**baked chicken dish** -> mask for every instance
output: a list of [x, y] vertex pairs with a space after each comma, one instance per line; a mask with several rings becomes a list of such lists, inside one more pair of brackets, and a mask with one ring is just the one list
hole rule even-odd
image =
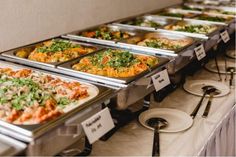
[[35, 72], [29, 69], [23, 69], [15, 71], [9, 68], [0, 68], [0, 120], [15, 124], [23, 125], [27, 125], [38, 124], [55, 118], [59, 116], [64, 113], [64, 109], [70, 105], [74, 106], [80, 103], [81, 100], [90, 98], [89, 87], [83, 84], [78, 83], [80, 82], [64, 81], [59, 78], [44, 74]]

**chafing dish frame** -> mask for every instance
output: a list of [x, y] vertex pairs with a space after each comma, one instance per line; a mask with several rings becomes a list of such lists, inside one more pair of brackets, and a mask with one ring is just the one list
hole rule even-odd
[[[161, 27], [168, 25], [168, 24], [173, 22], [175, 20], [160, 18], [155, 18], [151, 16], [147, 15], [144, 15], [146, 16], [142, 16], [133, 18], [128, 18], [117, 21], [115, 21], [115, 22], [111, 24], [113, 25], [120, 26], [124, 27], [137, 29], [149, 31], [154, 31]], [[149, 21], [153, 21], [157, 23], [158, 24], [160, 24], [160, 26], [156, 27], [141, 26], [131, 25], [124, 22], [126, 22], [133, 21], [137, 19], [140, 19]]]
[[[117, 90], [109, 88], [96, 85], [99, 91], [98, 95], [77, 107], [73, 109], [68, 112], [64, 113], [57, 118], [41, 124], [29, 125], [17, 125], [13, 124], [0, 120], [0, 132], [4, 134], [10, 134], [11, 137], [27, 142], [30, 142], [46, 133], [56, 127], [62, 124], [67, 120], [75, 115], [82, 110], [89, 107], [94, 105], [95, 104], [102, 103], [106, 98], [106, 100], [110, 98], [116, 94]], [[0, 61], [0, 63], [4, 64], [8, 64], [7, 65], [8, 68], [12, 68], [13, 70], [27, 68], [37, 72], [41, 72], [45, 74], [48, 74], [54, 77], [58, 77], [65, 80], [76, 81], [86, 84], [92, 85], [92, 84], [83, 80], [77, 79], [79, 78], [74, 78], [54, 73], [31, 68], [20, 65], [18, 65], [11, 63], [3, 61]], [[1, 65], [5, 67], [7, 66]]]
[[[103, 47], [98, 45], [86, 43], [81, 42], [70, 39], [65, 39], [58, 37], [57, 38], [53, 38], [42, 41], [35, 43], [20, 47], [16, 48], [6, 51], [0, 53], [0, 58], [3, 58], [7, 60], [9, 58], [11, 58], [17, 60], [17, 62], [22, 63], [22, 64], [38, 68], [42, 69], [41, 68], [43, 67], [52, 69], [59, 65], [64, 63], [68, 61], [61, 62], [47, 63], [31, 60], [26, 58], [22, 58], [15, 55], [16, 52], [22, 49], [30, 49], [34, 48], [38, 45], [44, 43], [42, 42], [49, 41], [54, 39], [58, 39], [72, 42], [72, 43], [80, 45], [84, 47], [93, 47], [97, 49], [93, 52], [95, 52], [100, 50], [104, 48]], [[77, 58], [72, 58], [74, 59], [67, 60], [70, 61], [75, 59]], [[78, 57], [85, 56], [83, 55], [82, 55]]]
[[[156, 69], [168, 63], [169, 61], [169, 59], [162, 57], [158, 57], [158, 64], [157, 64], [153, 67], [150, 68], [139, 74], [135, 76], [124, 78], [114, 78], [105, 76], [97, 75], [79, 71], [72, 69], [72, 65], [73, 65], [79, 62], [83, 57], [81, 57], [77, 59], [70, 62], [67, 62], [58, 66], [58, 69], [62, 69], [60, 70], [65, 74], [84, 79], [102, 83], [112, 85], [116, 85], [119, 87], [126, 87], [132, 82], [146, 75]], [[141, 55], [145, 55], [146, 54], [141, 54], [134, 51], [130, 51], [130, 53], [135, 54]], [[105, 49], [101, 50], [96, 52], [97, 53], [102, 52], [107, 50], [109, 49]], [[85, 56], [84, 57], [93, 55], [96, 53], [92, 53]], [[115, 50], [120, 48], [110, 48]]]

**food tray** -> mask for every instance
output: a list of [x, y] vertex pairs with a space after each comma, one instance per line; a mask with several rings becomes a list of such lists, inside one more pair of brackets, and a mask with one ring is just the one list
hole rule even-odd
[[[181, 35], [170, 33], [158, 31], [154, 33], [149, 33], [141, 34], [118, 43], [120, 46], [128, 49], [135, 50], [145, 53], [164, 55], [171, 56], [178, 56], [178, 53], [182, 51], [188, 47], [198, 41], [197, 40], [197, 39]], [[136, 45], [136, 43], [145, 39], [152, 37], [150, 38], [164, 37], [169, 39], [182, 40], [187, 40], [190, 42], [187, 45], [178, 49], [171, 50], [156, 48], [149, 47]]]
[[[223, 15], [219, 15], [205, 14], [200, 14], [195, 17], [193, 19], [201, 21], [208, 21], [209, 23], [221, 25], [227, 26], [232, 23], [235, 22], [235, 19], [232, 17], [227, 16]], [[214, 21], [204, 20], [199, 19], [197, 18], [201, 17], [203, 16], [212, 18], [210, 17], [216, 17], [225, 18], [225, 21], [219, 22]]]
[[203, 13], [211, 15], [222, 15], [230, 17], [236, 17], [236, 15], [235, 8], [222, 6], [215, 6], [209, 7], [196, 5], [188, 4], [183, 4], [185, 5], [180, 5], [174, 6], [169, 9], [171, 9], [175, 10], [179, 12], [188, 13], [201, 14]]
[[232, 17], [236, 17], [236, 13], [235, 8], [229, 7], [213, 7], [209, 8], [205, 8], [204, 10], [204, 13], [208, 14], [217, 15], [222, 15]]
[[[164, 65], [169, 62], [169, 59], [162, 57], [158, 57], [159, 61], [156, 65], [147, 70], [142, 72], [139, 74], [135, 76], [123, 78], [115, 78], [92, 74], [84, 72], [74, 70], [73, 68], [72, 70], [72, 66], [80, 61], [83, 57], [82, 57], [75, 60], [74, 61], [65, 63], [59, 66], [58, 68], [66, 74], [69, 75], [76, 77], [81, 78], [88, 80], [94, 81], [106, 84], [111, 85], [122, 87], [126, 87], [134, 81], [146, 75], [152, 71], [156, 69], [160, 68]], [[140, 54], [133, 51], [132, 51], [129, 53], [136, 54]], [[88, 54], [87, 56], [94, 55], [92, 54]], [[102, 50], [100, 51], [104, 51], [106, 50]]]
[[[23, 58], [16, 56], [16, 52], [22, 49], [28, 50], [30, 51], [35, 49], [36, 47], [36, 46], [40, 45], [45, 41], [43, 41], [29, 45], [14, 49], [4, 52], [1, 53], [2, 58], [8, 60], [14, 60], [20, 63], [34, 67], [40, 68], [44, 67], [53, 69], [54, 68], [58, 65], [63, 63], [65, 62], [62, 62], [47, 63], [36, 61], [24, 58]], [[67, 41], [69, 41], [75, 44], [78, 44], [84, 47], [92, 47], [98, 49], [94, 51], [96, 51], [102, 49], [102, 47], [97, 45], [93, 45], [91, 44], [85, 43], [74, 41], [73, 41], [66, 39], [58, 38], [54, 38], [57, 39], [61, 39]], [[51, 39], [47, 39], [49, 40], [44, 40], [46, 41], [53, 40]], [[75, 57], [74, 59], [76, 59]], [[73, 60], [72, 58], [71, 60]]]
[[[189, 12], [182, 11], [177, 9], [167, 8], [169, 9], [164, 9], [157, 12], [154, 12], [150, 14], [151, 16], [156, 17], [167, 17], [169, 19], [180, 20], [184, 18], [192, 18], [196, 16], [197, 14]], [[168, 15], [169, 14], [175, 14], [173, 15]], [[163, 14], [167, 14], [167, 15], [163, 15]]]
[[189, 4], [185, 4], [183, 5], [179, 5], [171, 7], [171, 8], [184, 12], [194, 13], [196, 14], [203, 13], [201, 12], [205, 9], [204, 8], [203, 6], [198, 6]]
[[[217, 25], [216, 24], [217, 28], [217, 29], [210, 33], [206, 34], [191, 33], [187, 32], [176, 31], [170, 30], [166, 30], [163, 28], [159, 29], [159, 31], [164, 32], [168, 32], [178, 34], [180, 34], [196, 38], [203, 40], [204, 40], [204, 45], [205, 51], [206, 51], [210, 50], [213, 46], [217, 44], [217, 43], [220, 38], [220, 32], [225, 28], [221, 25]], [[201, 24], [212, 25], [216, 25], [207, 22], [208, 21], [202, 21], [190, 19], [187, 19], [183, 20], [187, 23], [192, 24], [198, 24], [203, 25]]]
[[[173, 20], [165, 18], [155, 18], [152, 16], [143, 16], [141, 17], [125, 19], [118, 21], [112, 24], [114, 25], [126, 27], [131, 28], [144, 30], [151, 31], [155, 31], [156, 29], [171, 23], [173, 22]], [[135, 20], [150, 21], [152, 21], [160, 25], [158, 26], [153, 27], [147, 26], [140, 26], [129, 24], [129, 22], [135, 22]]]
[[132, 36], [134, 36], [138, 34], [140, 32], [137, 30], [132, 28], [128, 28], [119, 26], [111, 25], [101, 25], [103, 26], [98, 26], [87, 29], [81, 31], [77, 31], [61, 36], [64, 38], [77, 40], [87, 42], [99, 44], [110, 46], [117, 46], [117, 44], [116, 43], [121, 40], [108, 40], [98, 39], [94, 38], [84, 37], [80, 35], [83, 32], [90, 31], [94, 31], [100, 27], [107, 27], [109, 30], [114, 31], [119, 31], [126, 32]]
[[[192, 37], [204, 39], [208, 39], [209, 38], [217, 33], [220, 33], [218, 32], [224, 28], [220, 25], [210, 24], [209, 23], [205, 21], [191, 20], [187, 19], [185, 20], [177, 21], [171, 24], [165, 26], [159, 29], [159, 30], [163, 31], [172, 32], [178, 34], [180, 34]], [[205, 34], [199, 33], [194, 33], [182, 31], [171, 30], [167, 28], [170, 27], [182, 22], [186, 24], [193, 25], [205, 25], [214, 26], [217, 28], [211, 32]]]
[[26, 148], [27, 147], [25, 143], [21, 142], [4, 135], [0, 134], [0, 155], [3, 156], [13, 156], [18, 155], [23, 152]]
[[225, 7], [234, 8], [235, 6], [235, 4], [233, 3], [230, 4], [230, 3], [216, 5], [212, 5], [200, 3], [184, 3], [184, 5], [190, 5], [199, 7], [208, 8], [216, 8], [224, 6]]
[[[115, 90], [108, 88], [99, 86], [95, 86], [89, 83], [77, 79], [73, 79], [69, 77], [62, 76], [60, 75], [42, 71], [33, 69], [31, 68], [33, 71], [38, 72], [56, 77], [66, 81], [79, 81], [80, 83], [85, 85], [97, 91], [97, 95], [91, 98], [75, 107], [69, 108], [64, 113], [58, 117], [56, 118], [40, 124], [26, 125], [18, 125], [10, 123], [0, 120], [0, 132], [7, 134], [11, 132], [11, 136], [18, 139], [28, 142], [33, 140], [41, 135], [46, 133], [66, 121], [67, 119], [72, 117], [77, 114], [84, 109], [98, 103], [103, 103], [100, 101], [104, 101], [104, 99], [108, 99], [112, 95], [115, 93]], [[0, 67], [4, 68], [10, 68], [14, 70], [25, 69], [30, 69], [26, 67], [7, 62], [1, 61], [0, 62]]]

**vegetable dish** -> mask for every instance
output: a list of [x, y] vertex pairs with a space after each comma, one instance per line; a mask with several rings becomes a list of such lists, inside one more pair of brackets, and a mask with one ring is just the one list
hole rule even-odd
[[80, 35], [85, 37], [92, 38], [100, 39], [105, 40], [113, 40], [115, 41], [128, 38], [132, 36], [129, 32], [117, 30], [111, 30], [109, 27], [103, 26], [100, 27], [95, 30], [87, 31], [81, 33]]
[[208, 34], [214, 31], [217, 27], [214, 25], [206, 25], [202, 24], [204, 25], [196, 24], [189, 24], [185, 22], [177, 22], [177, 23], [166, 26], [165, 25], [165, 29], [170, 30], [185, 32], [194, 33], [204, 34]]
[[43, 42], [43, 45], [40, 45], [38, 46], [34, 49], [21, 49], [18, 51], [17, 51], [15, 55], [18, 57], [40, 62], [49, 63], [64, 62], [78, 57], [85, 54], [90, 53], [96, 50], [96, 48], [94, 47], [88, 47], [77, 44], [72, 43], [72, 42], [60, 39], [54, 39], [49, 41]]
[[79, 71], [97, 75], [100, 75], [110, 77], [119, 77], [123, 78], [130, 77], [137, 75], [152, 67], [158, 63], [158, 59], [156, 57], [150, 56], [141, 55], [133, 54], [128, 51], [124, 50], [110, 49], [108, 49], [89, 56], [84, 57], [77, 63], [72, 66], [73, 69]]

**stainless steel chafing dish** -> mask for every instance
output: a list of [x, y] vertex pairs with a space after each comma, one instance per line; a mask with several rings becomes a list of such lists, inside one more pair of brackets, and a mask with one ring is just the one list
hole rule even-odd
[[[235, 30], [236, 23], [236, 19], [235, 18], [223, 15], [219, 15], [205, 14], [200, 14], [197, 16], [193, 18], [196, 20], [202, 21], [200, 22], [206, 21], [210, 24], [222, 25], [225, 26], [229, 33], [230, 34], [232, 34]], [[224, 22], [217, 22], [205, 20], [196, 19], [200, 16], [203, 15], [211, 17], [221, 17], [227, 19], [229, 19]]]
[[[165, 57], [159, 57], [160, 61], [158, 65], [154, 68], [150, 69], [150, 71], [146, 71], [138, 76], [127, 79], [105, 78], [107, 77], [97, 76], [91, 75], [78, 72], [74, 70], [73, 70], [69, 67], [71, 63], [75, 62], [80, 58], [70, 61], [67, 62], [63, 65], [67, 65], [67, 68], [63, 66], [59, 66], [60, 64], [54, 67], [48, 66], [42, 66], [36, 62], [35, 62], [33, 66], [41, 69], [46, 70], [53, 72], [67, 75], [79, 78], [82, 78], [97, 85], [102, 86], [103, 86], [115, 89], [119, 89], [116, 99], [117, 104], [117, 108], [121, 109], [125, 109], [126, 108], [133, 103], [141, 99], [146, 95], [154, 90], [153, 86], [149, 88], [144, 90], [143, 86], [147, 86], [150, 82], [150, 76], [161, 70], [169, 61], [170, 60]], [[23, 62], [21, 58], [18, 58], [14, 57], [14, 58], [6, 56], [0, 56], [0, 58], [1, 58], [8, 61], [15, 62], [26, 65], [31, 66], [28, 62]], [[133, 93], [135, 92], [138, 94], [134, 94], [133, 97], [126, 97], [129, 96], [123, 93], [127, 93], [131, 92]], [[141, 92], [137, 92], [137, 89], [141, 90], [139, 91]], [[14, 53], [14, 50], [10, 50], [11, 52], [13, 51]], [[139, 52], [135, 52], [133, 53], [137, 53]], [[7, 53], [9, 52], [4, 52]]]
[[[130, 105], [145, 97], [145, 96], [154, 91], [154, 87], [153, 85], [149, 87], [148, 87], [151, 81], [151, 76], [165, 68], [167, 64], [169, 61], [169, 59], [162, 57], [158, 56], [158, 64], [146, 71], [135, 76], [127, 78], [110, 78], [108, 77], [91, 74], [86, 73], [77, 71], [72, 69], [72, 65], [76, 64], [80, 59], [75, 60], [71, 62], [68, 62], [58, 67], [62, 73], [72, 76], [82, 78], [88, 80], [97, 82], [102, 83], [106, 86], [108, 85], [111, 86], [115, 86], [119, 88], [120, 89], [116, 97], [114, 97], [116, 103], [116, 107], [119, 109], [125, 109]], [[131, 53], [136, 54], [137, 52], [135, 51], [131, 51]]]
[[186, 19], [185, 20], [177, 21], [176, 22], [166, 26], [167, 27], [173, 25], [174, 25], [179, 22], [183, 22], [187, 24], [194, 25], [202, 25], [206, 24], [207, 25], [214, 26], [217, 28], [211, 32], [206, 34], [192, 33], [188, 32], [180, 31], [169, 30], [164, 27], [157, 29], [162, 32], [167, 32], [171, 33], [180, 34], [192, 37], [197, 38], [204, 40], [204, 46], [206, 51], [210, 50], [213, 46], [217, 44], [217, 43], [220, 38], [220, 32], [225, 28], [221, 25], [217, 25], [211, 24], [206, 21], [202, 21]]
[[190, 12], [203, 13], [201, 12], [208, 14], [219, 15], [217, 14], [222, 15], [223, 15], [231, 17], [235, 17], [236, 16], [236, 12], [234, 7], [222, 6], [214, 6], [208, 7], [210, 6], [199, 5], [201, 6], [194, 4], [185, 4], [181, 6], [178, 6], [177, 9], [179, 9]]
[[[185, 5], [179, 5], [170, 7], [169, 10], [176, 11], [174, 12], [190, 13], [194, 13], [195, 15], [196, 16], [188, 17], [183, 17], [184, 20], [190, 20], [188, 19], [198, 20], [202, 22], [206, 21], [207, 22], [210, 24], [213, 24], [226, 26], [227, 31], [228, 29], [229, 34], [232, 34], [235, 30], [235, 25], [236, 27], [235, 21], [236, 23], [235, 16], [236, 15], [231, 15], [215, 13], [211, 13], [207, 10], [212, 9], [217, 9], [225, 11], [231, 11], [235, 12], [235, 8], [231, 7], [213, 6], [200, 5], [188, 3], [183, 4]], [[217, 16], [217, 17], [221, 17], [226, 19], [228, 18], [232, 18], [231, 20], [227, 20], [224, 22], [217, 22], [205, 20], [201, 20], [197, 19], [197, 18], [202, 15], [204, 15], [212, 17]], [[183, 7], [193, 8], [197, 8], [201, 10], [195, 10], [183, 9]], [[174, 17], [167, 17], [165, 18], [172, 19], [177, 19]], [[180, 17], [179, 19], [176, 20], [180, 20]], [[157, 17], [156, 14], [155, 17]], [[150, 15], [153, 16], [155, 15]]]
[[[84, 32], [89, 31], [93, 31], [97, 30], [100, 26], [96, 26], [91, 28], [79, 31], [77, 31], [64, 35], [62, 35], [62, 37], [68, 39], [72, 39], [87, 42], [99, 44], [110, 46], [117, 46], [117, 44], [115, 44], [121, 40], [107, 40], [92, 38], [81, 36], [81, 33]], [[108, 24], [109, 25], [102, 25], [103, 27], [107, 27], [109, 30], [113, 31], [117, 31], [126, 32], [132, 36], [139, 34], [139, 31], [135, 29], [131, 28], [127, 28], [119, 26], [112, 25]]]
[[[168, 56], [172, 61], [168, 66], [168, 73], [173, 74], [189, 63], [191, 59], [192, 59], [194, 55], [194, 51], [193, 48], [202, 40], [200, 40], [196, 38], [191, 38], [183, 35], [179, 35], [171, 33], [164, 33], [158, 30], [155, 34], [161, 35], [172, 38], [173, 39], [187, 39], [191, 40], [191, 43], [180, 49], [176, 50], [171, 50], [157, 49], [148, 47], [138, 46], [133, 44], [129, 44], [128, 45], [127, 40], [138, 37], [143, 37], [149, 33], [151, 32], [143, 31], [139, 31], [135, 30], [137, 29], [118, 26], [113, 26], [117, 28], [121, 28], [124, 30], [132, 30], [135, 32], [139, 32], [134, 35], [134, 36], [129, 38], [129, 39], [119, 41], [114, 44], [111, 44], [110, 46], [128, 49], [128, 50], [135, 51], [139, 53], [146, 54], [156, 55], [161, 56], [159, 55]], [[63, 37], [71, 39], [81, 40], [81, 37], [79, 36], [68, 34], [69, 35], [64, 35]], [[104, 41], [98, 40], [96, 38], [96, 43], [99, 44], [107, 45], [107, 43], [102, 42]], [[91, 42], [95, 42], [92, 39]], [[90, 40], [89, 38], [88, 41]]]
[[[86, 43], [78, 42], [79, 41], [74, 41], [66, 39], [58, 38], [52, 38], [54, 39], [50, 39], [36, 43], [21, 47], [4, 52], [0, 53], [1, 54], [0, 59], [2, 55], [4, 59], [6, 59], [17, 60], [18, 63], [22, 63], [22, 64], [38, 68], [43, 69], [48, 69], [46, 68], [52, 69], [56, 69], [54, 68], [60, 64], [65, 63], [63, 62], [58, 62], [48, 63], [40, 62], [32, 60], [25, 58], [18, 57], [17, 54], [16, 56], [17, 51], [22, 50], [22, 49], [30, 52], [30, 53], [38, 46], [42, 45], [43, 42], [55, 39], [56, 40], [62, 40], [69, 41], [74, 44], [78, 44], [84, 47], [89, 47], [97, 49], [95, 51], [102, 49], [102, 47], [98, 45]], [[75, 57], [74, 59], [76, 59]], [[72, 58], [71, 60], [73, 60]]]
[[[167, 9], [160, 10], [153, 12], [147, 15], [150, 15], [154, 17], [167, 17], [168, 19], [179, 20], [183, 19], [184, 18], [191, 18], [196, 16], [197, 14], [189, 12], [187, 12], [180, 10], [171, 8], [167, 8]], [[174, 15], [171, 15], [172, 14]]]
[[[76, 77], [85, 79], [89, 80], [93, 80], [93, 81], [102, 83], [110, 85], [116, 85], [119, 87], [126, 87], [131, 83], [136, 80], [141, 78], [151, 72], [161, 67], [170, 61], [166, 58], [162, 57], [158, 57], [158, 63], [154, 66], [147, 70], [135, 76], [124, 78], [114, 78], [98, 75], [91, 74], [74, 70], [73, 68], [72, 70], [72, 66], [80, 61], [83, 57], [82, 57], [75, 60], [71, 62], [68, 62], [57, 67], [60, 69], [64, 71], [62, 72], [68, 75], [71, 75]], [[95, 54], [95, 53], [94, 53], [86, 55], [87, 56], [91, 56]], [[132, 53], [131, 51], [129, 52], [133, 54], [137, 54], [137, 51], [136, 53], [133, 51]], [[100, 52], [106, 51], [108, 49], [103, 49], [105, 50], [101, 50]], [[98, 52], [100, 51], [96, 52], [96, 53], [100, 53]]]
[[[188, 37], [183, 35], [171, 34], [171, 33], [156, 31], [158, 32], [152, 32], [140, 34], [134, 37], [129, 38], [118, 43], [121, 46], [128, 49], [136, 50], [154, 54], [157, 54], [171, 56], [178, 56], [179, 53], [191, 45], [197, 42], [197, 39]], [[182, 47], [178, 48], [170, 49], [156, 48], [143, 46], [137, 45], [137, 43], [146, 39], [153, 38], [163, 38], [161, 37], [171, 40], [177, 40], [175, 41], [181, 40], [185, 40], [189, 42], [189, 43]]]
[[[146, 16], [139, 17], [133, 18], [124, 19], [117, 21], [111, 24], [119, 26], [121, 26], [129, 28], [145, 30], [150, 31], [154, 31], [160, 27], [164, 26], [173, 22], [173, 20], [164, 18], [155, 18], [151, 16], [146, 15]], [[152, 21], [158, 24], [160, 26], [155, 27], [145, 26], [140, 26], [129, 24], [129, 22], [134, 22], [135, 20], [150, 21]]]
[[170, 9], [173, 9], [177, 11], [184, 12], [189, 13], [187, 12], [197, 14], [203, 13], [201, 12], [205, 9], [204, 8], [203, 6], [198, 6], [187, 4], [183, 4], [185, 5], [179, 5], [171, 6]]
[[[17, 125], [2, 121], [0, 121], [0, 133], [9, 136], [18, 140], [23, 141], [27, 143], [26, 154], [29, 155], [45, 155], [56, 154], [84, 136], [80, 123], [87, 118], [101, 110], [101, 104], [105, 102], [111, 98], [116, 92], [116, 90], [100, 86], [96, 86], [99, 91], [98, 95], [94, 98], [67, 112], [63, 114], [57, 118], [49, 121], [45, 123], [33, 125]], [[85, 84], [91, 85], [90, 83], [77, 79], [56, 74], [38, 70], [32, 69], [37, 71], [54, 76], [54, 77], [58, 77], [64, 80], [73, 81], [78, 81]], [[15, 70], [25, 68], [29, 68], [20, 65], [7, 62], [3, 61], [0, 61], [0, 67], [4, 67], [11, 68]], [[61, 144], [54, 144], [59, 143]]]
[[[162, 55], [167, 56], [172, 60], [168, 65], [167, 67], [169, 74], [174, 74], [185, 66], [189, 63], [190, 63], [193, 58], [195, 58], [194, 52], [194, 48], [203, 40], [200, 39], [188, 37], [184, 35], [173, 34], [173, 33], [158, 31], [158, 30], [154, 33], [148, 33], [144, 34], [134, 37], [132, 37], [128, 39], [118, 43], [120, 46], [128, 49], [135, 50], [141, 53], [147, 54]], [[144, 39], [146, 35], [146, 37], [151, 36], [161, 36], [166, 37], [170, 39], [176, 39], [174, 40], [183, 39], [190, 40], [190, 43], [183, 47], [175, 50], [169, 50], [159, 49], [148, 47], [140, 46], [133, 44], [132, 45], [133, 40], [132, 42], [133, 38], [136, 42], [136, 38], [141, 39], [139, 38]], [[131, 44], [129, 44], [129, 40], [130, 40]]]

